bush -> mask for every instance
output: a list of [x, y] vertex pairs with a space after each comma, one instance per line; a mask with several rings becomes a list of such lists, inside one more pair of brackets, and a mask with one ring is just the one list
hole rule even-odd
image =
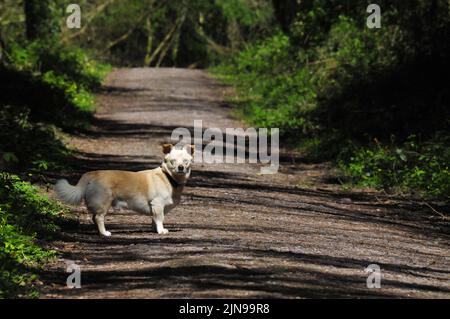
[[[448, 158], [442, 147], [441, 139], [432, 138], [439, 131], [448, 132], [450, 96], [447, 91], [450, 84], [449, 67], [449, 42], [442, 38], [450, 29], [450, 18], [447, 1], [439, 0], [432, 3], [419, 0], [408, 3], [382, 1], [383, 15], [382, 29], [368, 29], [365, 25], [367, 3], [354, 1], [351, 5], [337, 0], [313, 0], [300, 3], [297, 17], [287, 32], [266, 39], [259, 43], [251, 45], [212, 71], [237, 88], [237, 114], [253, 125], [265, 127], [278, 127], [285, 142], [290, 142], [317, 158], [336, 160], [357, 180], [367, 185], [379, 187], [391, 187], [397, 185], [403, 188], [416, 189], [430, 196], [443, 196], [447, 188], [446, 179]], [[411, 155], [406, 162], [399, 160], [398, 150], [409, 152], [408, 139], [411, 135], [421, 136], [416, 142], [416, 157]], [[383, 147], [370, 145], [375, 138]], [[440, 149], [435, 154], [432, 150], [433, 145]], [[342, 152], [346, 148], [353, 151]]]
[[34, 123], [29, 120], [30, 111], [27, 107], [9, 106], [4, 106], [0, 111], [0, 122], [3, 123], [0, 132], [0, 140], [2, 141], [0, 145], [0, 161], [4, 163], [4, 168], [15, 169], [22, 171], [29, 171], [37, 173], [45, 171], [54, 170], [60, 171], [66, 167], [66, 162], [67, 158], [71, 153], [65, 146], [55, 133], [55, 128], [45, 125]]
[[68, 77], [63, 75], [59, 75], [52, 71], [46, 71], [42, 76], [42, 82], [47, 85], [51, 89], [56, 91], [57, 90], [61, 91], [64, 95], [64, 97], [69, 105], [73, 105], [77, 109], [81, 111], [89, 112], [93, 112], [95, 109], [94, 99], [93, 95], [86, 90], [83, 86], [81, 86], [75, 82], [70, 81]]
[[90, 59], [82, 50], [74, 48], [67, 48], [55, 43], [49, 44], [34, 42], [26, 46], [12, 45], [7, 53], [8, 59], [6, 64], [0, 66], [0, 86], [5, 89], [0, 98], [0, 120], [2, 127], [0, 134], [0, 155], [7, 163], [6, 167], [18, 166], [22, 169], [32, 169], [36, 171], [40, 171], [61, 169], [65, 159], [70, 153], [56, 136], [54, 127], [45, 124], [50, 124], [70, 130], [85, 127], [89, 122], [91, 112], [95, 110], [94, 97], [92, 92], [100, 87], [102, 80], [109, 68]]
[[55, 223], [66, 213], [63, 208], [43, 195], [32, 185], [19, 179], [19, 177], [5, 173], [0, 173], [0, 298], [13, 297], [23, 294], [29, 297], [36, 296], [36, 291], [33, 286], [37, 279], [35, 272], [44, 263], [55, 256], [55, 252], [44, 248], [37, 244], [37, 238], [48, 237], [55, 233], [59, 228]]
[[82, 49], [72, 46], [64, 46], [57, 42], [43, 43], [36, 41], [25, 46], [21, 46], [16, 43], [12, 45], [9, 53], [10, 63], [20, 70], [27, 70], [35, 73], [44, 75], [48, 72], [52, 72], [56, 76], [64, 77], [67, 82], [75, 83], [86, 90], [96, 90], [100, 88], [104, 77], [110, 69], [109, 65], [99, 63], [88, 56]]
[[377, 143], [370, 147], [359, 147], [341, 155], [340, 166], [345, 172], [352, 176], [357, 184], [364, 186], [390, 188], [397, 187], [416, 190], [426, 197], [450, 199], [450, 137], [443, 135], [423, 143], [418, 142], [418, 140], [415, 136], [411, 136], [406, 142], [399, 146], [394, 143], [390, 145], [384, 145]]
[[100, 88], [103, 78], [109, 70], [109, 66], [97, 63], [91, 59], [80, 49], [69, 47], [65, 47], [56, 43], [44, 44], [38, 41], [25, 46], [13, 44], [8, 53], [8, 64], [0, 69], [0, 83], [7, 89], [5, 94], [0, 99], [3, 104], [26, 105], [32, 110], [31, 115], [37, 115], [39, 120], [47, 122], [53, 122], [63, 126], [76, 126], [87, 119], [82, 113], [89, 113], [95, 110], [94, 98], [92, 92]]
[[16, 297], [20, 294], [24, 294], [30, 297], [37, 296], [37, 291], [32, 287], [38, 278], [33, 272], [33, 268], [37, 268], [39, 264], [47, 261], [56, 254], [52, 251], [43, 249], [35, 243], [35, 237], [22, 234], [18, 228], [7, 223], [3, 212], [0, 207], [0, 298], [7, 298]]
[[52, 45], [49, 49], [41, 50], [39, 54], [39, 61], [41, 64], [41, 68], [46, 72], [51, 71], [58, 75], [64, 75], [68, 80], [76, 83], [87, 90], [98, 90], [101, 86], [104, 77], [110, 69], [109, 65], [99, 63], [91, 59], [82, 49], [74, 47], [63, 47], [60, 45]]
[[24, 233], [32, 235], [38, 232], [41, 236], [46, 235], [50, 235], [59, 229], [54, 223], [58, 218], [63, 216], [64, 210], [61, 206], [44, 195], [40, 194], [37, 188], [29, 183], [23, 181], [17, 176], [6, 173], [0, 173], [0, 205], [6, 213], [11, 212], [15, 212], [8, 217], [8, 221], [15, 225], [19, 226]]
[[239, 113], [254, 125], [264, 127], [279, 127], [282, 135], [292, 131], [306, 128], [304, 115], [308, 108], [307, 102], [310, 97], [311, 91], [306, 83], [308, 79], [302, 70], [297, 72], [296, 64], [290, 60], [291, 52], [291, 47], [287, 36], [280, 34], [270, 38], [263, 42], [250, 46], [244, 51], [240, 53], [228, 64], [212, 69], [214, 73], [227, 79], [227, 82], [237, 86], [238, 93], [244, 102]]

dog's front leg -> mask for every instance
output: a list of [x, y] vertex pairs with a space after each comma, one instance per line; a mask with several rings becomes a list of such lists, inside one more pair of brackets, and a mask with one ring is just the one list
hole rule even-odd
[[158, 234], [166, 234], [169, 232], [168, 230], [164, 228], [163, 224], [164, 220], [164, 207], [162, 206], [152, 206], [153, 220], [154, 229], [155, 227]]

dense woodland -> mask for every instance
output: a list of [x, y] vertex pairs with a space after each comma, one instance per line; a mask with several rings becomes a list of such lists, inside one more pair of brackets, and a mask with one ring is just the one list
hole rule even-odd
[[367, 28], [367, 6], [374, 1], [342, 0], [230, 0], [136, 1], [120, 0], [78, 1], [82, 11], [81, 28], [68, 29], [66, 9], [71, 0], [0, 0], [0, 298], [19, 295], [34, 296], [35, 269], [56, 254], [38, 244], [37, 238], [51, 238], [67, 220], [65, 209], [43, 195], [31, 183], [45, 184], [48, 177], [69, 169], [73, 151], [64, 144], [64, 135], [81, 131], [88, 126], [95, 110], [94, 96], [101, 88], [104, 77], [115, 66], [208, 68], [217, 79], [234, 87], [236, 93], [227, 101], [234, 106], [234, 114], [253, 126], [280, 128], [283, 145], [299, 151], [309, 160], [332, 162], [344, 187], [371, 187], [395, 193], [448, 202], [450, 191], [450, 115], [450, 3], [446, 0], [376, 1], [381, 8], [381, 28]]

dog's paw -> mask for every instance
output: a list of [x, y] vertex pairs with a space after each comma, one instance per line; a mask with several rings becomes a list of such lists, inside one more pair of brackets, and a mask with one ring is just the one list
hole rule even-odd
[[159, 232], [157, 233], [162, 234], [168, 234], [169, 233], [168, 229], [164, 228]]
[[111, 232], [107, 231], [106, 232], [101, 234], [102, 236], [106, 237], [110, 237], [111, 236]]

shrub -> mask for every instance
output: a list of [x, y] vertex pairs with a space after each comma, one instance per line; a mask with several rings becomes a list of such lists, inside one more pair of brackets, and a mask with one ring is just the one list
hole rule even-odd
[[87, 90], [96, 90], [100, 88], [104, 77], [110, 69], [109, 65], [99, 63], [88, 56], [82, 49], [72, 46], [68, 47], [64, 46], [57, 42], [45, 43], [36, 41], [25, 46], [21, 46], [16, 43], [12, 44], [9, 54], [10, 59], [10, 63], [20, 70], [26, 70], [34, 72], [36, 74], [45, 74], [50, 71], [56, 76], [61, 76], [65, 78], [67, 82], [77, 83], [81, 87]]
[[0, 207], [0, 298], [6, 298], [15, 297], [20, 294], [24, 294], [30, 297], [36, 296], [36, 292], [33, 285], [38, 278], [33, 272], [33, 268], [39, 267], [39, 264], [47, 261], [56, 254], [52, 251], [44, 249], [37, 245], [33, 236], [22, 234], [18, 228], [8, 223], [5, 214]]
[[[450, 18], [447, 1], [439, 0], [432, 3], [418, 0], [410, 4], [381, 2], [383, 13], [383, 27], [377, 30], [365, 28], [367, 2], [354, 1], [350, 4], [337, 0], [314, 0], [301, 2], [297, 17], [286, 34], [279, 34], [252, 45], [212, 70], [237, 88], [237, 114], [253, 125], [280, 128], [281, 138], [322, 159], [338, 160], [358, 183], [379, 187], [399, 187], [417, 190], [429, 196], [443, 196], [448, 189], [446, 181], [448, 156], [440, 140], [432, 137], [439, 131], [448, 132], [450, 96], [447, 91], [450, 84], [449, 67], [448, 42], [442, 38], [450, 29]], [[421, 136], [414, 152], [410, 149], [408, 136], [414, 135]], [[375, 139], [380, 142], [375, 147], [369, 143]], [[391, 136], [395, 136], [395, 142], [390, 142]], [[343, 152], [346, 147], [352, 151]]]
[[43, 83], [47, 84], [51, 89], [56, 90], [63, 92], [65, 98], [69, 104], [75, 106], [79, 110], [87, 112], [93, 112], [95, 109], [94, 99], [93, 95], [86, 90], [83, 86], [81, 86], [75, 82], [70, 81], [68, 77], [64, 75], [59, 75], [52, 71], [47, 71], [42, 75], [42, 79]]
[[35, 271], [56, 254], [55, 252], [41, 247], [37, 242], [37, 238], [48, 237], [55, 233], [59, 228], [56, 223], [64, 215], [65, 211], [61, 206], [39, 193], [38, 189], [27, 182], [22, 181], [19, 177], [5, 173], [0, 173], [0, 298], [14, 297], [21, 293], [30, 296], [37, 296], [33, 284], [37, 278]]
[[82, 113], [89, 113], [95, 110], [94, 98], [92, 92], [100, 88], [103, 78], [109, 70], [109, 66], [98, 63], [91, 59], [80, 49], [70, 47], [68, 48], [56, 43], [42, 43], [37, 41], [25, 46], [13, 44], [8, 53], [8, 64], [0, 67], [0, 83], [6, 88], [5, 93], [0, 99], [3, 104], [26, 105], [32, 110], [31, 115], [36, 115], [40, 121], [53, 122], [65, 127], [78, 125], [87, 119]]
[[18, 169], [22, 171], [27, 170], [34, 172], [39, 172], [53, 170], [60, 170], [64, 169], [67, 158], [72, 153], [65, 146], [55, 133], [55, 129], [49, 126], [31, 122], [29, 118], [30, 111], [27, 107], [11, 106], [5, 106], [0, 109], [0, 121], [2, 125], [0, 132], [0, 155], [6, 167]]
[[423, 143], [418, 142], [418, 140], [415, 136], [411, 136], [406, 142], [399, 146], [394, 143], [390, 145], [384, 145], [377, 143], [370, 147], [353, 147], [353, 150], [348, 153], [343, 153], [339, 162], [341, 168], [352, 177], [357, 184], [364, 186], [389, 188], [397, 187], [416, 190], [426, 197], [435, 198], [444, 198], [449, 199], [450, 189], [450, 140], [448, 136], [443, 135]]
[[38, 232], [41, 235], [49, 235], [55, 232], [58, 228], [54, 223], [58, 218], [63, 216], [64, 210], [60, 205], [55, 202], [50, 200], [47, 196], [40, 194], [37, 188], [29, 183], [23, 181], [17, 176], [6, 173], [0, 173], [0, 204], [4, 211], [14, 213], [8, 217], [8, 221], [19, 226], [24, 233], [33, 235]]

